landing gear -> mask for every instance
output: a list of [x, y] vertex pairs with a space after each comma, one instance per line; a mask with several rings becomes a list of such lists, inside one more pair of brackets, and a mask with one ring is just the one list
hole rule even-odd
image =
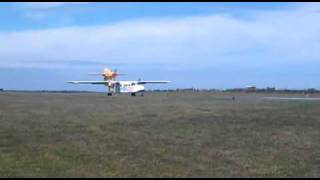
[[144, 96], [144, 93], [142, 91], [140, 95], [143, 96]]
[[136, 93], [131, 93], [131, 96], [136, 96]]
[[112, 93], [108, 93], [108, 96], [112, 96]]

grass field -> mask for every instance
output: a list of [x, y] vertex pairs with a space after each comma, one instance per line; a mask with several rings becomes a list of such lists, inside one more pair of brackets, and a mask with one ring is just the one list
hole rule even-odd
[[[275, 95], [237, 93], [203, 93], [197, 92], [147, 93], [142, 97], [131, 97], [127, 94], [109, 98], [105, 93], [80, 93], [76, 94], [50, 93], [16, 93], [0, 92], [0, 177], [320, 177], [320, 101], [306, 101], [262, 100], [260, 96], [295, 96], [293, 95]], [[230, 100], [235, 94], [236, 100]]]

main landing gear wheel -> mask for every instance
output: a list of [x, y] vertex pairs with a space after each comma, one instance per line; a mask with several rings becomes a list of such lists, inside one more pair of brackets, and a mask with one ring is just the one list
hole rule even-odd
[[136, 93], [131, 93], [131, 96], [136, 96]]
[[112, 96], [112, 93], [108, 93], [108, 96]]

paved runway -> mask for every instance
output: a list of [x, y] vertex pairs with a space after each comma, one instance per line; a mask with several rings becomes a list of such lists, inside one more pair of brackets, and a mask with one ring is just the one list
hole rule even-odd
[[309, 97], [311, 98], [305, 97], [307, 98], [297, 97], [263, 97], [263, 99], [274, 100], [299, 100], [314, 101], [320, 101], [320, 98], [315, 98], [315, 97], [313, 98]]

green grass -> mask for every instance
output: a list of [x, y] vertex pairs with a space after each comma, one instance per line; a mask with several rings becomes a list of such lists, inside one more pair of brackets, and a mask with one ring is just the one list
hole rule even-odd
[[[320, 102], [314, 101], [276, 101], [264, 100], [256, 98], [263, 95], [240, 93], [236, 94], [226, 93], [190, 93], [186, 92], [172, 93], [146, 93], [144, 97], [131, 97], [127, 95], [120, 95], [116, 97], [109, 97], [105, 94], [99, 93], [59, 94], [55, 93], [13, 93], [1, 92], [0, 97], [0, 177], [320, 177]], [[236, 101], [231, 100], [232, 95], [236, 95]]]

